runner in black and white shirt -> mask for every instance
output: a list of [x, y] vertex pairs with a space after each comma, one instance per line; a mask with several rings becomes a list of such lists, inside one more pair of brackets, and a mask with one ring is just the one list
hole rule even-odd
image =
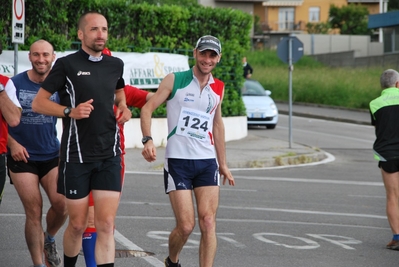
[[[96, 12], [89, 12], [82, 15], [78, 24], [78, 37], [82, 43], [82, 49], [75, 53], [58, 59], [48, 77], [42, 85], [32, 105], [33, 109], [37, 112], [49, 115], [63, 117], [63, 132], [61, 144], [58, 191], [66, 196], [69, 216], [69, 223], [64, 234], [64, 267], [75, 266], [81, 246], [81, 237], [86, 227], [89, 191], [93, 192], [95, 220], [98, 235], [95, 253], [97, 266], [114, 266], [115, 248], [115, 243], [113, 235], [114, 223], [118, 205], [121, 188], [121, 161], [120, 156], [121, 150], [117, 123], [123, 123], [131, 119], [131, 113], [127, 106], [124, 92], [123, 67], [123, 62], [118, 58], [102, 55], [108, 36], [107, 20], [104, 16]], [[56, 90], [59, 94], [61, 104], [55, 104], [48, 99]], [[113, 109], [114, 103], [118, 108], [115, 116]]]

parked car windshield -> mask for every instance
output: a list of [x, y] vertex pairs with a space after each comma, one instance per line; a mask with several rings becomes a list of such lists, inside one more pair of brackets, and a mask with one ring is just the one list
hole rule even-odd
[[256, 82], [257, 81], [246, 80], [242, 89], [242, 95], [245, 96], [266, 96], [266, 92], [265, 90], [260, 83]]

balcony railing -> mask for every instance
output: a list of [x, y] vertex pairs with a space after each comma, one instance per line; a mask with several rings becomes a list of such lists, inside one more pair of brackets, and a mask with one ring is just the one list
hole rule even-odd
[[296, 21], [298, 22], [292, 21], [269, 21], [267, 22], [261, 22], [261, 29], [263, 33], [278, 32], [302, 31], [306, 30], [305, 22], [301, 21]]

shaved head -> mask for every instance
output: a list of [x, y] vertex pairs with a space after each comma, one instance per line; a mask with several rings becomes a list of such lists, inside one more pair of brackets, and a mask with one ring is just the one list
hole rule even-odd
[[45, 40], [41, 39], [36, 41], [30, 46], [30, 48], [29, 52], [31, 53], [38, 49], [38, 48], [48, 50], [46, 51], [52, 54], [54, 53], [54, 49], [53, 45], [49, 42]]

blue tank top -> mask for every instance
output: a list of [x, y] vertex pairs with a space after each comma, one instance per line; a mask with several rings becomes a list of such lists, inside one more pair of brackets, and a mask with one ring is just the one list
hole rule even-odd
[[[19, 143], [26, 148], [30, 156], [28, 160], [37, 161], [43, 161], [52, 159], [59, 156], [60, 143], [57, 137], [56, 124], [57, 118], [53, 116], [49, 116], [33, 112], [32, 107], [32, 102], [41, 86], [42, 85], [31, 81], [28, 76], [27, 71], [25, 71], [11, 78], [15, 85], [17, 97], [22, 107], [22, 114], [20, 124], [16, 127], [9, 127], [9, 134]], [[59, 103], [59, 98], [57, 94], [53, 94], [50, 99], [55, 102]]]

